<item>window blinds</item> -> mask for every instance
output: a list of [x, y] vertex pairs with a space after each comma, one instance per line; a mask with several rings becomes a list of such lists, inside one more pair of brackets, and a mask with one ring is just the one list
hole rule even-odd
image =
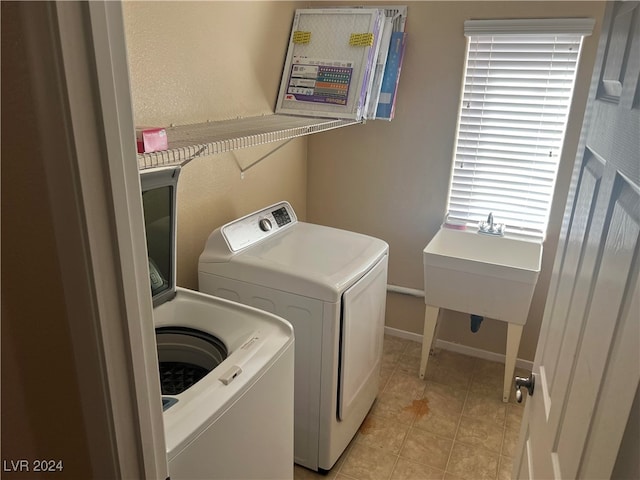
[[449, 218], [466, 222], [484, 221], [491, 212], [497, 223], [504, 223], [509, 231], [540, 238], [544, 236], [573, 90], [582, 39], [593, 26], [593, 21], [578, 19], [565, 20], [517, 21], [465, 21], [465, 34], [469, 39], [463, 93], [461, 101], [452, 180], [449, 201]]

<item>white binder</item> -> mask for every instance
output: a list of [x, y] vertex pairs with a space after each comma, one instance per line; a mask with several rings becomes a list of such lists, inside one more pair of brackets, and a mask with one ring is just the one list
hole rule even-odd
[[297, 9], [294, 17], [290, 40], [275, 112], [283, 114], [361, 120], [365, 114], [365, 107], [371, 88], [385, 15], [384, 10], [372, 8], [328, 8], [324, 9]]

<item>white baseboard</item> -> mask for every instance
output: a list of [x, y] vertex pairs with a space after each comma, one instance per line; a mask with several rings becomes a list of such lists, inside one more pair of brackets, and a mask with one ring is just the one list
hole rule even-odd
[[[435, 345], [438, 348], [474, 357], [505, 364], [505, 355], [460, 344], [437, 339]], [[385, 334], [392, 336], [422, 343], [423, 336], [419, 334], [385, 326]], [[533, 368], [533, 362], [517, 358], [516, 361], [516, 367], [531, 371]]]
[[423, 343], [422, 342], [423, 335], [403, 330], [398, 329], [391, 327], [385, 326], [385, 334], [396, 337], [414, 341], [419, 343]]

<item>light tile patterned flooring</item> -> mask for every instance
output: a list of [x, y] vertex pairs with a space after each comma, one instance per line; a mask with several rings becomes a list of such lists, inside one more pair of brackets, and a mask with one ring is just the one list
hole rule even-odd
[[514, 451], [517, 443], [524, 404], [516, 404], [513, 396], [508, 404], [502, 403], [502, 388], [504, 365], [439, 349], [430, 357], [425, 381], [418, 378], [421, 349], [421, 343], [385, 335], [379, 396], [353, 440], [326, 477], [296, 465], [293, 476], [297, 480], [317, 479], [338, 480], [444, 480], [480, 479], [503, 480], [510, 479]]

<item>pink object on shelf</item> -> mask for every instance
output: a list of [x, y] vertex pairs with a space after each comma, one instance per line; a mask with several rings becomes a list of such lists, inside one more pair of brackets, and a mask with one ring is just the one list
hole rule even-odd
[[168, 150], [168, 144], [166, 130], [163, 128], [152, 128], [142, 127], [140, 128], [136, 128], [137, 152], [140, 153], [147, 153], [165, 150]]

